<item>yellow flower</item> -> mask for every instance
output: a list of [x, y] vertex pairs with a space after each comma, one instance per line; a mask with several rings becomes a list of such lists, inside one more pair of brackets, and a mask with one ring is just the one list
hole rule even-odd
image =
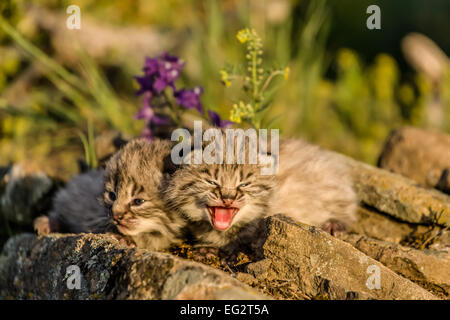
[[233, 106], [233, 108], [230, 113], [230, 120], [233, 122], [237, 123], [241, 123], [242, 119], [241, 118], [240, 111], [239, 113], [238, 107], [235, 103]]
[[289, 77], [290, 72], [290, 68], [288, 67], [287, 66], [284, 70], [283, 76], [286, 81]]
[[239, 123], [244, 119], [253, 119], [255, 115], [254, 109], [252, 105], [248, 103], [249, 104], [246, 104], [242, 101], [240, 101], [239, 104], [234, 104], [230, 116], [230, 120], [234, 122]]
[[251, 32], [249, 28], [247, 28], [240, 30], [237, 34], [237, 39], [242, 43], [244, 43], [250, 40], [251, 38]]
[[238, 123], [239, 123], [244, 119], [253, 119], [255, 115], [254, 109], [252, 105], [248, 103], [249, 104], [246, 104], [242, 101], [240, 101], [239, 104], [234, 104], [231, 113], [230, 117], [231, 121]]
[[240, 117], [233, 112], [233, 111], [232, 109], [230, 116], [230, 120], [235, 123], [241, 123], [242, 121], [241, 117]]
[[338, 54], [337, 55], [337, 62], [340, 67], [345, 70], [353, 67], [358, 65], [358, 58], [355, 52], [349, 49], [344, 48], [344, 49], [339, 50]]
[[228, 87], [232, 84], [231, 83], [228, 73], [224, 70], [221, 70], [220, 73], [222, 82], [223, 82], [226, 87]]

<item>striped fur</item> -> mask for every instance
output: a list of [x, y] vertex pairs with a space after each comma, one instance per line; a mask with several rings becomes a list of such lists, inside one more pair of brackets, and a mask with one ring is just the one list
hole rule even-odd
[[356, 212], [358, 201], [356, 194], [353, 188], [353, 183], [349, 169], [346, 165], [334, 157], [332, 153], [298, 139], [285, 139], [280, 141], [279, 158], [279, 166], [276, 174], [277, 186], [274, 192], [273, 213], [282, 213], [298, 221], [315, 226], [321, 227], [329, 221], [337, 220], [341, 224], [348, 228], [356, 219]]
[[[130, 238], [136, 243], [137, 247], [155, 250], [165, 249], [174, 244], [179, 244], [182, 240], [183, 229], [186, 224], [181, 217], [165, 209], [161, 196], [161, 184], [163, 180], [164, 161], [170, 154], [172, 144], [168, 141], [156, 140], [150, 143], [142, 139], [138, 139], [130, 142], [109, 160], [106, 167], [105, 176], [104, 201], [105, 207], [109, 209], [111, 215], [116, 209], [126, 212], [123, 217], [124, 221], [132, 221], [132, 227], [127, 228], [117, 225], [119, 231]], [[145, 201], [139, 205], [133, 205], [133, 200], [138, 198]], [[113, 202], [110, 196], [112, 192], [116, 198]]]
[[[232, 250], [233, 246], [244, 242], [256, 232], [258, 219], [270, 213], [269, 205], [273, 186], [273, 177], [260, 175], [260, 168], [255, 165], [233, 165], [201, 164], [199, 165], [186, 165], [181, 169], [175, 172], [164, 192], [167, 207], [171, 210], [178, 213], [189, 221], [189, 230], [196, 243], [203, 246], [228, 247]], [[225, 231], [216, 230], [211, 224], [207, 206], [216, 205], [221, 202], [222, 198], [233, 198], [241, 207], [234, 218], [231, 227]], [[244, 183], [249, 184], [244, 187], [238, 187]]]
[[[258, 165], [219, 165], [215, 164], [185, 165], [175, 173], [164, 190], [164, 196], [167, 207], [189, 221], [189, 230], [198, 245], [233, 248], [247, 241], [257, 242], [257, 227], [260, 220], [267, 216], [281, 213], [291, 217], [298, 221], [320, 227], [331, 221], [339, 221], [339, 224], [348, 227], [355, 219], [355, 213], [358, 201], [354, 191], [349, 170], [329, 153], [301, 140], [288, 140], [280, 140], [279, 165], [277, 173], [273, 176], [261, 175]], [[230, 228], [224, 231], [219, 231], [213, 227], [207, 206], [218, 202], [226, 191], [244, 203], [236, 215]], [[244, 188], [238, 188], [244, 182], [251, 182]]]

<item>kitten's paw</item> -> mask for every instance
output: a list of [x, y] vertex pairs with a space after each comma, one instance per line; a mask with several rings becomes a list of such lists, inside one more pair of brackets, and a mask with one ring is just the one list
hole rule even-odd
[[192, 256], [193, 260], [199, 262], [206, 263], [209, 261], [214, 261], [219, 259], [219, 250], [218, 248], [210, 247], [194, 247], [192, 250]]
[[221, 264], [223, 267], [230, 268], [230, 266], [232, 266], [236, 265], [237, 258], [237, 254], [233, 254], [235, 253], [231, 254], [227, 254], [227, 255], [222, 257], [221, 260]]
[[50, 233], [51, 231], [50, 225], [50, 221], [48, 217], [46, 216], [40, 216], [35, 219], [33, 225], [34, 229], [37, 233], [39, 235], [46, 235]]
[[112, 237], [121, 243], [121, 244], [126, 245], [130, 247], [136, 247], [136, 246], [135, 242], [131, 239], [123, 235], [111, 232], [109, 232], [106, 234]]
[[334, 219], [330, 219], [327, 221], [321, 226], [322, 230], [323, 230], [329, 233], [334, 236], [338, 236], [341, 234], [345, 233], [347, 230], [347, 228], [346, 224], [338, 220]]

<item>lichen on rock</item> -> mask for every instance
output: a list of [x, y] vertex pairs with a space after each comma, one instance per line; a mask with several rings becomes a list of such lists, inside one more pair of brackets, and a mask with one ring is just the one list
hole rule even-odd
[[[30, 234], [23, 234], [12, 238], [6, 244], [0, 257], [0, 298], [5, 299], [153, 299], [180, 299], [184, 298], [209, 299], [262, 299], [267, 298], [222, 272], [203, 265], [178, 258], [170, 254], [137, 249], [124, 246], [110, 236], [89, 234], [73, 235], [53, 235], [39, 238]], [[78, 266], [80, 270], [80, 289], [72, 289], [67, 284], [69, 277], [66, 272], [69, 266]]]

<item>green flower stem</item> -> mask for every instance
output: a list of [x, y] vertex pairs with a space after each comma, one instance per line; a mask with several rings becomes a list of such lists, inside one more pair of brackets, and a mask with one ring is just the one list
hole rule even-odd
[[252, 73], [253, 91], [253, 99], [256, 103], [256, 101], [258, 94], [257, 72], [257, 51], [254, 47], [254, 49], [252, 53]]
[[181, 126], [182, 122], [182, 117], [180, 114], [180, 108], [170, 99], [169, 98], [165, 90], [163, 92], [163, 96], [167, 105], [169, 106], [169, 113], [171, 113], [171, 117], [173, 121], [174, 120], [177, 126]]
[[279, 70], [271, 73], [267, 78], [265, 82], [261, 88], [259, 95], [262, 96], [264, 92], [267, 88], [274, 77], [279, 75], [283, 75], [284, 73], [284, 72]]

